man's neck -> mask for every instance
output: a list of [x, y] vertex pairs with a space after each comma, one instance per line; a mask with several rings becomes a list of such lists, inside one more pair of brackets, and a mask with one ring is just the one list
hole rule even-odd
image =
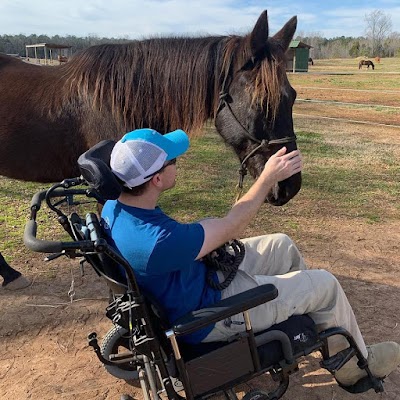
[[154, 209], [157, 205], [159, 195], [157, 193], [147, 192], [145, 194], [138, 196], [133, 196], [127, 193], [121, 193], [118, 199], [120, 202], [126, 205], [144, 209], [148, 209], [150, 210]]

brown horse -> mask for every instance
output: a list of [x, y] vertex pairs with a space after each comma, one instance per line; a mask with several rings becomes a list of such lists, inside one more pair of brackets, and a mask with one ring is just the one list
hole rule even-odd
[[[80, 154], [102, 139], [119, 139], [125, 132], [142, 127], [150, 127], [164, 133], [181, 127], [191, 135], [201, 131], [206, 120], [214, 119], [217, 131], [234, 150], [254, 178], [259, 175], [267, 159], [284, 144], [289, 151], [296, 148], [292, 117], [292, 108], [296, 94], [287, 80], [285, 54], [296, 29], [297, 17], [290, 19], [277, 34], [269, 38], [267, 12], [263, 11], [250, 34], [242, 36], [155, 38], [123, 44], [112, 44], [93, 46], [77, 54], [66, 64], [53, 67], [35, 66], [5, 55], [0, 56], [0, 174], [16, 179], [51, 182], [78, 175], [76, 160]], [[277, 205], [285, 204], [300, 190], [302, 176], [298, 174], [283, 182], [267, 197], [267, 201]]]
[[363, 69], [362, 68], [363, 65], [367, 66], [367, 68], [368, 70], [371, 65], [373, 70], [374, 70], [374, 63], [370, 60], [360, 60], [359, 65], [359, 69]]

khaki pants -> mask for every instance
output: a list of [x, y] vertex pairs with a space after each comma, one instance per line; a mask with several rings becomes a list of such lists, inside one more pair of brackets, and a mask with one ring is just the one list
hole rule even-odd
[[[276, 286], [279, 294], [277, 298], [250, 310], [250, 317], [254, 331], [259, 332], [288, 319], [292, 315], [308, 314], [315, 322], [319, 331], [333, 327], [342, 327], [350, 332], [365, 357], [368, 355], [366, 347], [358, 326], [352, 309], [340, 284], [332, 274], [324, 270], [307, 270], [303, 259], [298, 249], [289, 237], [283, 234], [271, 234], [242, 240], [246, 248], [245, 256], [233, 281], [221, 294], [223, 299], [257, 286], [270, 283]], [[219, 321], [203, 342], [225, 340], [236, 333], [244, 330], [243, 314], [239, 314], [223, 321]], [[330, 355], [335, 354], [348, 346], [347, 340], [339, 336], [329, 337], [329, 345]]]

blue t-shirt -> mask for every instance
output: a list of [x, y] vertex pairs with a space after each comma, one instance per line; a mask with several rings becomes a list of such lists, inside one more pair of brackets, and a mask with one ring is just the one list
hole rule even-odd
[[[105, 202], [102, 212], [106, 232], [113, 240], [119, 252], [130, 264], [134, 270], [139, 286], [156, 298], [163, 307], [171, 323], [187, 313], [209, 305], [221, 299], [220, 291], [211, 288], [206, 281], [207, 268], [202, 261], [195, 260], [204, 242], [204, 229], [199, 223], [182, 224], [169, 217], [158, 207], [152, 210], [143, 209], [125, 205], [116, 200]], [[204, 339], [212, 329], [212, 325], [183, 338], [186, 342], [197, 343]]]

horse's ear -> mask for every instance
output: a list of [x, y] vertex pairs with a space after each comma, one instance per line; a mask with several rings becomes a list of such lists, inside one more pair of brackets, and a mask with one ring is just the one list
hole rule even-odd
[[269, 31], [268, 24], [268, 19], [267, 12], [265, 9], [262, 13], [258, 19], [250, 35], [250, 43], [252, 55], [256, 56], [259, 51], [265, 48], [268, 38]]
[[281, 44], [285, 52], [289, 47], [291, 41], [293, 37], [296, 30], [297, 24], [297, 16], [293, 16], [281, 29], [281, 30], [276, 33], [273, 37], [273, 38]]

